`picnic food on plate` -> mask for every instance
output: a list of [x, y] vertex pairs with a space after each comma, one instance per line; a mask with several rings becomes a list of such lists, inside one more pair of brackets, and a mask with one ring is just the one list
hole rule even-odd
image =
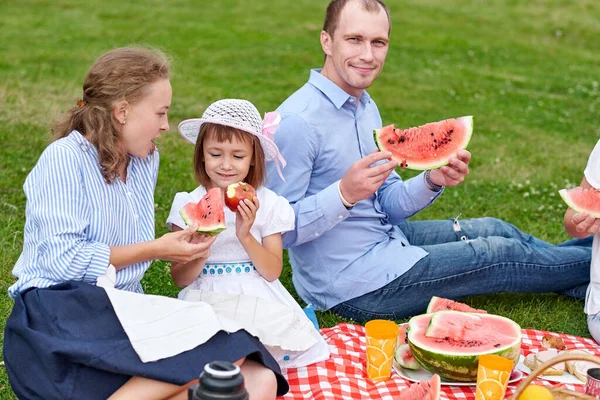
[[379, 149], [383, 151], [388, 151], [392, 153], [392, 158], [398, 161], [401, 167], [416, 170], [428, 170], [437, 168], [447, 164], [449, 159], [456, 156], [457, 151], [466, 148], [470, 140], [473, 129], [473, 116], [466, 116], [458, 118], [448, 119], [437, 122], [430, 123], [417, 127], [405, 129], [394, 128], [393, 124], [374, 130], [375, 141]]
[[600, 191], [593, 189], [585, 189], [581, 187], [577, 187], [570, 189], [563, 189], [559, 190], [559, 194], [568, 206], [574, 210], [581, 213], [585, 212], [596, 218], [600, 218]]
[[243, 182], [239, 182], [227, 186], [225, 193], [225, 204], [231, 211], [236, 212], [239, 204], [241, 200], [247, 199], [253, 202], [255, 195], [255, 190], [250, 184]]
[[224, 213], [223, 197], [220, 188], [214, 188], [209, 190], [197, 203], [193, 202], [188, 203], [179, 212], [185, 223], [189, 226], [197, 225], [197, 231], [206, 235], [214, 236], [226, 229]]
[[[587, 378], [587, 370], [591, 368], [596, 368], [600, 366], [594, 362], [583, 360], [571, 360], [565, 362], [566, 366], [567, 372], [577, 377], [581, 382], [586, 382]], [[563, 353], [588, 355], [592, 355], [588, 351], [578, 349], [564, 352]]]
[[433, 296], [432, 297], [428, 305], [426, 313], [431, 313], [444, 310], [451, 310], [467, 312], [480, 313], [487, 313], [487, 311], [483, 310], [476, 309], [471, 307], [466, 304], [455, 301], [449, 299]]
[[495, 354], [509, 359], [516, 363], [520, 357], [521, 335], [521, 330], [518, 324], [507, 318], [490, 314], [481, 314], [453, 311], [439, 311], [434, 313], [415, 316], [408, 322], [408, 341], [414, 358], [424, 369], [434, 374], [438, 374], [443, 380], [461, 382], [476, 382], [479, 356], [485, 354]]
[[439, 375], [433, 375], [431, 379], [427, 381], [421, 381], [413, 384], [409, 386], [409, 388], [402, 390], [397, 400], [440, 400], [441, 385], [441, 381]]
[[[570, 360], [563, 363], [556, 364], [540, 373], [539, 376], [562, 376], [565, 371], [578, 378], [581, 382], [586, 382], [588, 369], [599, 367], [596, 363], [584, 360]], [[559, 351], [555, 348], [551, 348], [537, 353], [531, 353], [525, 358], [523, 363], [532, 370], [534, 370], [544, 362], [563, 354], [571, 354], [592, 355], [588, 351], [576, 349], [577, 350], [571, 350]]]
[[[555, 349], [550, 349], [542, 351], [538, 353], [531, 353], [524, 359], [523, 363], [533, 371], [537, 368], [542, 364], [557, 356], [559, 352]], [[565, 369], [565, 363], [558, 363], [542, 371], [539, 375], [546, 376], [561, 376]]]

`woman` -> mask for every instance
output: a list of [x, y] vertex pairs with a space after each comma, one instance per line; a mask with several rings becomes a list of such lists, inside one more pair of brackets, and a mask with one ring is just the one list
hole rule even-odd
[[199, 257], [206, 257], [213, 238], [200, 237], [192, 228], [154, 238], [154, 192], [160, 159], [153, 140], [169, 128], [167, 115], [172, 92], [169, 80], [169, 62], [163, 54], [155, 50], [134, 48], [118, 48], [105, 53], [92, 66], [84, 82], [83, 98], [54, 125], [54, 141], [48, 146], [27, 178], [24, 187], [27, 200], [23, 251], [12, 272], [19, 280], [8, 289], [16, 303], [6, 325], [4, 341], [4, 358], [11, 386], [18, 397], [48, 399], [172, 399], [186, 399], [186, 389], [197, 377], [205, 364], [216, 359], [234, 362], [240, 366], [251, 398], [272, 398], [287, 391], [287, 384], [276, 363], [257, 339], [242, 331], [231, 334], [219, 332], [203, 345], [171, 357], [144, 364], [132, 347], [104, 290], [96, 285], [96, 279], [105, 274], [111, 264], [117, 270], [115, 288], [142, 293], [140, 281], [153, 259], [158, 258], [179, 262], [188, 262]]

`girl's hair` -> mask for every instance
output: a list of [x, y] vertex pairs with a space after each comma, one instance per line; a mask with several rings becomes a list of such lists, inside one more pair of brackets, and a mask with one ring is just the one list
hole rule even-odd
[[207, 188], [210, 183], [210, 179], [206, 172], [204, 161], [203, 146], [205, 138], [209, 137], [214, 138], [219, 142], [231, 141], [233, 138], [251, 144], [253, 148], [253, 153], [250, 167], [245, 182], [257, 189], [261, 186], [264, 181], [265, 175], [265, 161], [264, 152], [259, 140], [256, 136], [242, 130], [218, 124], [210, 123], [203, 123], [200, 128], [199, 134], [196, 140], [194, 159], [194, 163], [195, 177], [199, 184]]
[[126, 47], [111, 50], [99, 57], [91, 67], [84, 81], [82, 100], [56, 121], [52, 129], [53, 141], [67, 136], [71, 131], [76, 130], [85, 135], [98, 151], [102, 175], [107, 183], [113, 182], [118, 176], [118, 172], [127, 162], [127, 154], [122, 147], [119, 128], [120, 124], [113, 111], [118, 102], [124, 100], [133, 105], [147, 95], [152, 84], [163, 79], [169, 79], [169, 58], [158, 50], [150, 48]]

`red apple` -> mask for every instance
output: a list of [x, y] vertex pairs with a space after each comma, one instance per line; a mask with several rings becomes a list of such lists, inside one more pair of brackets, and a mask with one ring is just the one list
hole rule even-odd
[[255, 190], [252, 186], [247, 183], [243, 182], [239, 182], [234, 184], [228, 185], [225, 194], [225, 204], [231, 211], [236, 212], [238, 205], [242, 200], [247, 199], [253, 202], [255, 194]]

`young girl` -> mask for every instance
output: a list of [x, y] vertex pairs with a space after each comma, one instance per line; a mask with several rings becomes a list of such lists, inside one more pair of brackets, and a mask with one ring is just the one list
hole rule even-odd
[[219, 332], [202, 344], [182, 352], [145, 364], [134, 349], [105, 290], [95, 284], [109, 270], [116, 271], [114, 282], [118, 291], [147, 299], [139, 282], [155, 257], [183, 263], [207, 254], [211, 243], [190, 230], [167, 234], [155, 240], [154, 194], [160, 158], [153, 141], [169, 129], [167, 113], [172, 100], [168, 61], [161, 52], [139, 48], [120, 48], [108, 52], [95, 61], [85, 79], [82, 98], [56, 123], [54, 140], [45, 150], [25, 181], [24, 190], [27, 198], [23, 250], [12, 272], [18, 279], [8, 290], [15, 303], [4, 332], [4, 360], [10, 383], [17, 397], [31, 399], [187, 399], [186, 386], [196, 380], [206, 363], [218, 359], [237, 363], [241, 368], [251, 398], [275, 398], [278, 378], [280, 395], [287, 391], [287, 384], [280, 374], [278, 365], [257, 339], [242, 330], [231, 334]]
[[[600, 343], [600, 238], [599, 234], [600, 228], [600, 219], [594, 217], [586, 213], [577, 213], [574, 209], [568, 208], [564, 217], [564, 223], [565, 229], [570, 236], [577, 238], [585, 238], [593, 234], [592, 257], [590, 271], [590, 283], [587, 290], [584, 311], [587, 315], [588, 327], [590, 333], [596, 342]], [[580, 186], [585, 189], [593, 189], [600, 190], [600, 141], [598, 141], [590, 156]]]
[[178, 294], [181, 299], [208, 302], [223, 315], [242, 323], [245, 329], [259, 337], [283, 368], [299, 367], [327, 359], [329, 355], [328, 346], [297, 303], [278, 280], [282, 270], [282, 244], [281, 233], [294, 229], [294, 211], [286, 200], [263, 186], [266, 162], [272, 161], [285, 163], [271, 137], [278, 125], [279, 117], [278, 113], [268, 113], [262, 123], [258, 111], [253, 104], [245, 100], [228, 99], [218, 101], [210, 105], [201, 118], [183, 121], [179, 126], [179, 131], [186, 139], [195, 144], [194, 171], [200, 186], [190, 193], [182, 192], [176, 195], [166, 224], [175, 232], [187, 227], [178, 212], [189, 202], [198, 202], [210, 188], [226, 189], [228, 185], [244, 181], [256, 188], [256, 196], [253, 202], [247, 199], [240, 203], [235, 213], [225, 207], [226, 230], [220, 233], [211, 247], [209, 257], [201, 256], [191, 262], [172, 262], [171, 272], [175, 283], [186, 288]]

